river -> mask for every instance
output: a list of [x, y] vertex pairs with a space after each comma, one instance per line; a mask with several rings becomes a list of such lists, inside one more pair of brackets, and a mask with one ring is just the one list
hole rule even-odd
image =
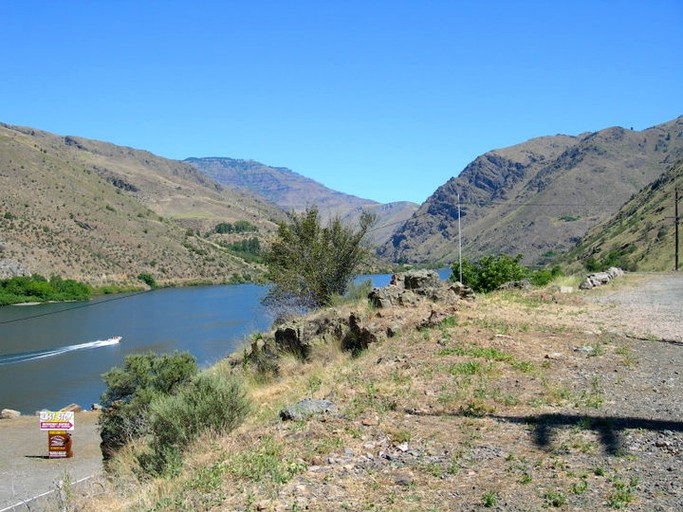
[[[85, 408], [98, 401], [105, 388], [101, 375], [115, 366], [121, 366], [126, 355], [145, 352], [168, 353], [175, 351], [188, 351], [196, 357], [200, 366], [205, 367], [240, 349], [251, 333], [270, 329], [272, 319], [267, 309], [260, 304], [267, 291], [266, 287], [249, 284], [165, 289], [133, 294], [108, 296], [86, 302], [0, 307], [0, 409], [8, 407], [29, 415], [42, 408], [58, 409], [73, 402]], [[389, 283], [390, 275], [359, 276], [358, 281], [371, 278], [375, 286], [384, 286]], [[121, 342], [108, 341], [112, 336], [122, 336]], [[448, 275], [448, 270], [438, 272], [443, 279]]]
[[[254, 332], [267, 330], [273, 321], [260, 302], [267, 288], [251, 284], [165, 289], [137, 294], [109, 296], [84, 303], [66, 303], [31, 306], [10, 306], [0, 308], [0, 408], [12, 408], [28, 414], [42, 408], [57, 409], [72, 403], [87, 407], [98, 401], [105, 387], [100, 376], [114, 366], [121, 366], [126, 355], [145, 352], [168, 353], [187, 350], [194, 355], [201, 366], [207, 366], [240, 348], [244, 339]], [[113, 336], [123, 336], [120, 343], [101, 343]]]

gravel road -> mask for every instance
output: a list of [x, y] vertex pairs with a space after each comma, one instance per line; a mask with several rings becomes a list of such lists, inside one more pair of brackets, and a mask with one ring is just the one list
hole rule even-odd
[[659, 274], [636, 274], [628, 277], [626, 286], [616, 282], [614, 287], [609, 286], [602, 290], [598, 287], [593, 294], [588, 292], [587, 296], [590, 300], [609, 306], [601, 312], [602, 321], [609, 323], [616, 329], [621, 329], [622, 334], [648, 339], [656, 339], [683, 342], [683, 273], [663, 273]]

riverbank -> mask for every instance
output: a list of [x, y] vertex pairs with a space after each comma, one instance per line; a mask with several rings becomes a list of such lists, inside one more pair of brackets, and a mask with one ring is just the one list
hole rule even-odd
[[[280, 377], [264, 379], [245, 372], [255, 410], [240, 429], [229, 435], [208, 434], [190, 447], [182, 471], [174, 478], [138, 482], [131, 453], [123, 454], [106, 495], [78, 504], [83, 509], [112, 510], [406, 510], [476, 510], [482, 508], [517, 511], [556, 508], [567, 510], [682, 510], [683, 490], [677, 477], [683, 445], [683, 384], [680, 373], [683, 318], [678, 319], [678, 333], [660, 333], [660, 315], [683, 312], [660, 304], [661, 295], [646, 285], [650, 277], [628, 276], [623, 281], [591, 292], [564, 294], [552, 289], [497, 292], [460, 305], [446, 317], [433, 316], [434, 304], [412, 305], [394, 313], [359, 305], [354, 310], [358, 326], [388, 323], [395, 335], [373, 342], [355, 357], [330, 345], [317, 348], [316, 358], [305, 363], [289, 357], [280, 362]], [[279, 420], [279, 411], [305, 398], [325, 399], [334, 405], [332, 412], [289, 422]], [[633, 324], [632, 310], [619, 298], [626, 292], [633, 294], [644, 322]], [[681, 284], [682, 274], [655, 277]], [[411, 323], [428, 317], [432, 323]]]

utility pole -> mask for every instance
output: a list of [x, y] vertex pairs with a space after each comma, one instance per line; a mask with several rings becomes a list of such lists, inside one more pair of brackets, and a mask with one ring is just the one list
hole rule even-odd
[[679, 215], [678, 204], [679, 200], [678, 191], [678, 187], [675, 187], [675, 208], [674, 212], [675, 234], [675, 266], [674, 270], [677, 271], [679, 270]]
[[459, 192], [456, 191], [458, 203], [458, 234], [459, 256], [459, 282], [463, 284], [463, 280], [462, 273], [463, 275], [462, 262], [462, 254], [461, 231], [461, 222], [460, 218], [461, 216], [460, 201], [460, 197]]

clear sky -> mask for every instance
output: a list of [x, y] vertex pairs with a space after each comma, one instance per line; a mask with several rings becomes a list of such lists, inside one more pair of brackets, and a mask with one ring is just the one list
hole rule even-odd
[[77, 135], [147, 150], [168, 158], [219, 156], [256, 160], [270, 165], [287, 167], [337, 190], [383, 202], [409, 200], [420, 203], [481, 153], [539, 136], [561, 133], [574, 135], [616, 125], [641, 130], [683, 115], [683, 0], [406, 1], [402, 0], [147, 1], [143, 0], [0, 0], [0, 121], [67, 135]]

